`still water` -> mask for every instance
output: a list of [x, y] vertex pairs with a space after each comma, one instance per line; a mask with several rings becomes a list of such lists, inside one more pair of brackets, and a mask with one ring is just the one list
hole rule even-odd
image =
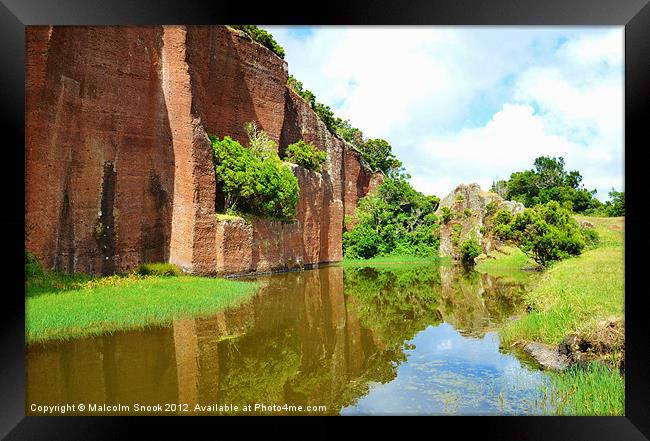
[[[332, 265], [312, 270], [256, 277], [264, 283], [260, 292], [249, 303], [208, 318], [176, 321], [170, 326], [64, 342], [31, 345], [27, 349], [27, 414], [44, 414], [29, 407], [82, 402], [87, 408], [66, 412], [88, 414], [337, 414], [348, 415], [403, 414], [517, 415], [543, 413], [540, 389], [548, 380], [546, 375], [515, 355], [499, 351], [498, 325], [522, 312], [523, 285], [475, 272], [467, 273], [453, 267], [400, 265], [383, 268], [344, 268]], [[108, 406], [89, 412], [89, 405]], [[308, 411], [307, 406], [325, 406]]]

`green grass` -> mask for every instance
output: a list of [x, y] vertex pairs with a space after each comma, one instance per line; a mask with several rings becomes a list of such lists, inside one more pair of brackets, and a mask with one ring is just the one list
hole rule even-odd
[[493, 251], [488, 255], [493, 258], [482, 260], [476, 265], [476, 270], [487, 273], [496, 277], [500, 277], [512, 280], [516, 282], [525, 283], [531, 283], [537, 274], [529, 271], [522, 271], [522, 268], [529, 266], [534, 266], [526, 254], [516, 247], [504, 246], [497, 250]]
[[[623, 317], [624, 311], [624, 218], [604, 218], [575, 216], [578, 221], [586, 219], [594, 224], [599, 237], [598, 243], [580, 256], [557, 262], [537, 279], [524, 298], [532, 311], [518, 320], [506, 323], [500, 332], [502, 346], [508, 347], [522, 341], [536, 341], [556, 345], [568, 334], [588, 329], [598, 322], [612, 316]], [[564, 372], [550, 374], [551, 384], [545, 392], [546, 396], [556, 407], [555, 413], [563, 415], [624, 415], [624, 376], [600, 363], [592, 363], [584, 369], [575, 366]], [[494, 265], [517, 266], [522, 262], [514, 255], [488, 262], [483, 267], [495, 271]]]
[[390, 265], [413, 264], [419, 264], [417, 265], [427, 264], [438, 265], [449, 261], [449, 258], [443, 258], [435, 256], [433, 257], [421, 257], [406, 255], [390, 255], [388, 256], [380, 256], [368, 259], [356, 259], [344, 258], [340, 264], [344, 267], [392, 266]]
[[555, 414], [584, 416], [589, 415], [624, 415], [624, 400], [625, 378], [616, 371], [603, 364], [593, 362], [583, 369], [575, 366], [562, 373], [550, 373], [550, 385], [544, 392], [546, 399], [555, 405]]
[[86, 275], [58, 275], [50, 273], [27, 283], [26, 308], [26, 336], [28, 343], [55, 339], [64, 340], [159, 325], [168, 325], [175, 319], [180, 319], [213, 315], [223, 309], [243, 303], [258, 291], [259, 283], [190, 276], [141, 276], [135, 274], [94, 278]]
[[537, 341], [556, 345], [568, 334], [592, 325], [611, 316], [623, 318], [624, 306], [623, 218], [589, 218], [595, 225], [601, 239], [596, 248], [585, 252], [579, 256], [558, 262], [545, 272], [525, 298], [532, 312], [518, 320], [507, 324], [501, 331], [501, 342], [506, 347], [518, 341]]

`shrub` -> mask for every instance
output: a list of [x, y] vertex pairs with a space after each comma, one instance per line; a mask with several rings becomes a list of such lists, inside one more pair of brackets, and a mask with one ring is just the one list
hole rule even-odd
[[34, 277], [45, 275], [43, 269], [38, 259], [32, 252], [26, 251], [25, 254], [25, 272], [27, 279]]
[[286, 150], [285, 160], [299, 165], [311, 170], [319, 172], [323, 164], [327, 158], [327, 153], [310, 144], [304, 142], [304, 139], [289, 145]]
[[264, 30], [259, 28], [254, 25], [230, 25], [231, 28], [237, 29], [242, 31], [249, 35], [253, 40], [261, 44], [273, 52], [280, 57], [284, 59], [285, 53], [283, 48], [276, 42], [271, 34]]
[[178, 276], [182, 275], [182, 271], [178, 266], [168, 263], [147, 263], [139, 265], [135, 272], [143, 277], [148, 275], [155, 276]]
[[453, 215], [453, 214], [450, 208], [445, 206], [441, 208], [441, 219], [444, 224], [446, 224], [452, 219]]
[[480, 255], [482, 251], [481, 247], [475, 237], [470, 237], [461, 244], [459, 251], [460, 251], [461, 261], [465, 264], [474, 264], [474, 259]]
[[464, 195], [463, 197], [462, 193], [456, 193], [455, 196], [455, 201], [464, 201]]
[[295, 217], [299, 192], [298, 181], [289, 168], [278, 159], [277, 153], [265, 159], [258, 158], [248, 149], [242, 146], [236, 141], [227, 136], [221, 141], [212, 135], [213, 157], [215, 168], [217, 185], [223, 195], [225, 211], [239, 211], [250, 214], [281, 219], [290, 219]]
[[513, 217], [512, 213], [507, 209], [503, 209], [496, 212], [494, 219], [494, 224], [495, 226], [502, 225], [508, 225], [512, 222]]
[[498, 207], [498, 203], [495, 201], [490, 201], [486, 206], [486, 214], [487, 216], [491, 216], [497, 212]]
[[465, 207], [464, 212], [465, 217], [471, 217], [472, 213], [471, 209], [470, 208], [466, 208]]
[[375, 256], [379, 254], [382, 241], [381, 236], [367, 224], [359, 224], [350, 231], [343, 232], [343, 245], [346, 257], [367, 259]]
[[576, 221], [571, 216], [571, 212], [561, 207], [559, 203], [554, 200], [544, 205], [540, 205], [532, 209], [528, 208], [514, 217], [510, 225], [513, 237], [523, 251], [530, 256], [539, 264], [547, 267], [551, 262], [563, 259], [572, 255], [580, 255], [585, 246], [585, 240]]
[[452, 231], [451, 236], [452, 244], [454, 247], [458, 245], [462, 231], [462, 225], [458, 224], [454, 224], [453, 226], [452, 224]]
[[592, 247], [598, 244], [599, 240], [599, 236], [598, 234], [594, 229], [590, 228], [582, 228], [581, 226], [581, 233], [584, 239], [585, 243], [587, 247]]

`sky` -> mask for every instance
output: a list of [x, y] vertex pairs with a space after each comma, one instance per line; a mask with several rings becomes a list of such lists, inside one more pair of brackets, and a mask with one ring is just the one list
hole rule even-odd
[[608, 200], [611, 188], [624, 191], [624, 94], [623, 81], [624, 27], [618, 27], [376, 27], [291, 27], [264, 26], [284, 49], [289, 72], [315, 94], [318, 101], [330, 106], [338, 117], [346, 119], [363, 131], [365, 137], [386, 139], [411, 176], [411, 183], [418, 191], [444, 197], [459, 184], [477, 182], [487, 191], [495, 179], [508, 179], [512, 172], [532, 169], [534, 158], [544, 155], [565, 157], [565, 169], [581, 171], [585, 188], [598, 190], [597, 197], [602, 201]]

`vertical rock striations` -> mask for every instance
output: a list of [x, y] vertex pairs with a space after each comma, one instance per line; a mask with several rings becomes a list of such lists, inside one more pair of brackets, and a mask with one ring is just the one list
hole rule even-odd
[[[287, 63], [243, 33], [221, 26], [82, 27], [51, 27], [27, 28], [26, 248], [36, 254], [47, 269], [107, 274], [127, 270], [145, 261], [170, 261], [193, 273], [240, 273], [298, 268], [341, 259], [343, 215], [353, 213], [357, 200], [381, 182], [381, 176], [372, 173], [349, 144], [331, 134], [305, 101], [287, 88]], [[321, 174], [293, 166], [301, 188], [297, 219], [291, 223], [254, 218], [250, 223], [239, 221], [217, 221], [215, 214], [215, 178], [208, 132], [245, 142], [244, 123], [254, 121], [278, 143], [281, 155], [288, 144], [303, 139], [329, 154]]]

